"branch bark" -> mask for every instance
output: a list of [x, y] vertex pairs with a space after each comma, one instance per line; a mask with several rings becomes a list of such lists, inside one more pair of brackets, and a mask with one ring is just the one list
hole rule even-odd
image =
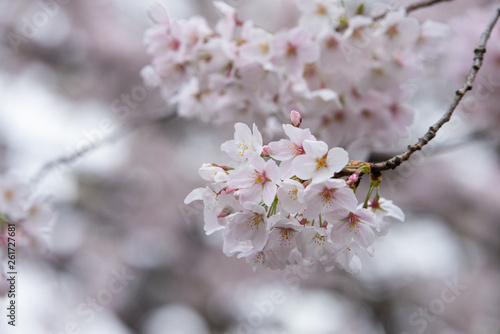
[[38, 183], [57, 167], [61, 165], [67, 165], [72, 163], [91, 152], [107, 144], [109, 144], [130, 133], [144, 126], [157, 123], [170, 121], [176, 117], [176, 113], [171, 113], [167, 115], [164, 115], [165, 110], [160, 110], [161, 115], [139, 115], [132, 119], [119, 130], [115, 133], [97, 142], [93, 142], [88, 146], [80, 150], [69, 155], [59, 157], [54, 160], [48, 162], [42, 166], [32, 179], [33, 184]]
[[412, 154], [421, 149], [430, 141], [434, 138], [441, 127], [450, 120], [457, 107], [467, 92], [471, 90], [478, 72], [483, 65], [484, 55], [486, 52], [486, 45], [490, 37], [492, 31], [500, 16], [500, 6], [496, 11], [494, 16], [481, 36], [480, 42], [478, 46], [474, 51], [475, 55], [472, 66], [467, 76], [464, 84], [460, 89], [456, 91], [454, 99], [443, 116], [433, 125], [429, 129], [415, 144], [408, 146], [406, 151], [382, 162], [370, 164], [372, 173], [378, 174], [383, 171], [396, 168], [402, 163], [410, 158]]
[[[424, 1], [416, 2], [416, 3], [409, 5], [405, 7], [407, 15], [408, 14], [419, 9], [420, 9], [434, 5], [443, 2], [447, 2], [452, 1], [454, 0], [426, 0]], [[386, 12], [381, 14], [373, 18], [375, 21], [379, 20], [383, 18], [387, 15], [389, 11]]]

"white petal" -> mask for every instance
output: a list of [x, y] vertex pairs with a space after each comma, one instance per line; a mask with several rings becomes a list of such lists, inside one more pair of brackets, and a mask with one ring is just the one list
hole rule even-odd
[[202, 200], [203, 198], [203, 193], [205, 192], [206, 188], [196, 188], [189, 193], [184, 200], [184, 204], [188, 204], [196, 200]]
[[293, 171], [296, 176], [303, 180], [307, 180], [311, 178], [314, 174], [316, 170], [316, 161], [314, 160], [310, 157], [306, 155], [301, 155], [296, 157], [293, 161], [292, 166]]
[[303, 142], [303, 146], [306, 154], [311, 157], [316, 158], [320, 158], [324, 156], [328, 151], [328, 146], [325, 142], [321, 141], [316, 141], [306, 140]]
[[334, 172], [338, 172], [344, 168], [345, 166], [349, 161], [349, 157], [347, 151], [341, 148], [337, 147], [331, 149], [328, 153], [327, 162], [328, 168]]

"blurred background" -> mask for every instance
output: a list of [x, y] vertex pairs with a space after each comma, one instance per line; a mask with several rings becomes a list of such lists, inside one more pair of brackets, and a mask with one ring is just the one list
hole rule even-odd
[[[233, 137], [233, 123], [214, 126], [180, 119], [158, 122], [140, 128], [68, 165], [57, 167], [40, 184], [41, 189], [52, 196], [58, 217], [48, 238], [46, 250], [36, 254], [20, 253], [18, 292], [18, 325], [12, 329], [1, 315], [0, 333], [143, 333], [148, 334], [263, 333], [323, 334], [338, 333], [500, 333], [500, 102], [500, 26], [496, 28], [476, 87], [433, 143], [395, 171], [385, 174], [381, 193], [401, 207], [407, 215], [406, 223], [393, 226], [388, 236], [377, 239], [375, 257], [363, 259], [363, 273], [356, 277], [338, 269], [321, 276], [301, 268], [255, 273], [245, 261], [223, 255], [221, 235], [204, 236], [202, 204], [183, 205], [184, 198], [193, 188], [205, 185], [196, 172], [203, 162], [224, 161], [219, 144]], [[0, 0], [0, 169], [32, 178], [44, 163], [79, 150], [123, 130], [125, 124], [138, 115], [167, 115], [174, 112], [162, 100], [158, 90], [146, 88], [139, 71], [151, 61], [143, 44], [143, 32], [152, 24], [146, 11], [155, 1], [165, 5], [171, 17], [184, 18], [200, 14], [212, 22], [219, 16], [210, 1], [68, 0], [50, 1]], [[388, 152], [373, 152], [370, 160], [385, 159], [416, 140], [444, 111], [469, 68], [479, 35], [492, 15], [496, 1], [455, 0], [412, 13], [418, 19], [430, 18], [450, 24], [453, 33], [442, 59], [429, 63], [425, 75], [412, 83], [417, 89], [410, 102], [420, 112], [410, 134]], [[282, 24], [279, 14], [286, 0], [268, 1], [266, 13], [258, 12], [263, 0], [227, 0], [241, 11], [242, 17], [254, 19], [258, 24]], [[0, 310], [5, 310], [8, 299], [0, 299]]]

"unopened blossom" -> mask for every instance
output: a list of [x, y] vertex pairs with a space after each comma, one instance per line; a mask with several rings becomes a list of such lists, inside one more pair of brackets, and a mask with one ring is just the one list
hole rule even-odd
[[290, 114], [290, 120], [291, 124], [295, 127], [299, 127], [302, 121], [302, 117], [301, 117], [300, 113], [295, 110], [292, 110]]
[[337, 147], [328, 150], [327, 144], [321, 141], [304, 140], [303, 145], [305, 154], [296, 157], [293, 162], [293, 170], [296, 176], [304, 180], [312, 179], [313, 184], [319, 182], [326, 180], [334, 175], [334, 173], [339, 172], [349, 161], [348, 154], [344, 149]]

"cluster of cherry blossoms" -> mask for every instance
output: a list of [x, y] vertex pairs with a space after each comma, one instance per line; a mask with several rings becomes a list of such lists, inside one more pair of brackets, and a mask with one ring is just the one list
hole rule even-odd
[[[257, 271], [265, 268], [282, 269], [289, 265], [315, 266], [319, 270], [330, 270], [336, 265], [354, 274], [360, 274], [362, 253], [372, 254], [375, 237], [387, 234], [391, 221], [404, 221], [404, 212], [390, 201], [378, 195], [378, 183], [372, 183], [364, 204], [359, 204], [355, 194], [359, 181], [359, 174], [366, 168], [366, 164], [350, 162], [346, 151], [338, 147], [329, 149], [325, 142], [317, 140], [308, 129], [301, 129], [293, 125], [298, 125], [299, 114], [292, 110], [292, 124], [283, 124], [283, 129], [288, 138], [263, 145], [261, 134], [254, 123], [253, 129], [242, 123], [236, 123], [234, 138], [222, 144], [221, 148], [233, 161], [233, 166], [221, 166], [214, 164], [203, 164], [199, 171], [200, 176], [209, 183], [207, 187], [194, 189], [185, 199], [186, 204], [196, 200], [202, 200], [204, 204], [205, 233], [209, 234], [223, 229], [224, 253], [230, 257], [238, 252], [238, 258], [245, 258]], [[345, 167], [357, 170], [346, 180], [334, 176]], [[377, 189], [376, 195], [371, 199], [373, 189]]]
[[3, 262], [0, 266], [0, 277], [4, 271], [3, 267], [9, 262], [6, 260], [9, 256], [9, 248], [13, 251], [19, 249], [19, 247], [34, 249], [39, 248], [44, 242], [43, 238], [44, 230], [49, 228], [55, 216], [48, 202], [47, 196], [34, 193], [30, 183], [13, 175], [0, 175], [0, 258]]
[[[235, 9], [220, 0], [213, 3], [222, 15], [213, 29], [201, 16], [183, 20], [171, 20], [159, 5], [150, 11], [156, 24], [145, 33], [145, 41], [153, 58], [152, 64], [143, 70], [144, 78], [160, 86], [165, 100], [176, 106], [180, 117], [198, 117], [205, 122], [222, 122], [230, 120], [254, 120], [259, 116], [283, 119], [292, 108], [307, 116], [307, 127], [315, 129], [320, 137], [330, 143], [347, 148], [349, 152], [386, 145], [405, 133], [415, 117], [412, 108], [404, 103], [413, 92], [403, 85], [420, 74], [424, 61], [438, 57], [443, 40], [447, 34], [446, 25], [428, 20], [421, 24], [417, 19], [407, 16], [404, 8], [391, 10], [377, 1], [369, 4], [358, 1], [348, 2], [331, 0], [295, 1], [289, 0], [282, 3], [296, 8], [300, 14], [294, 25], [274, 32], [261, 28], [249, 20], [241, 21]], [[386, 11], [386, 15], [379, 20], [372, 17]]]

